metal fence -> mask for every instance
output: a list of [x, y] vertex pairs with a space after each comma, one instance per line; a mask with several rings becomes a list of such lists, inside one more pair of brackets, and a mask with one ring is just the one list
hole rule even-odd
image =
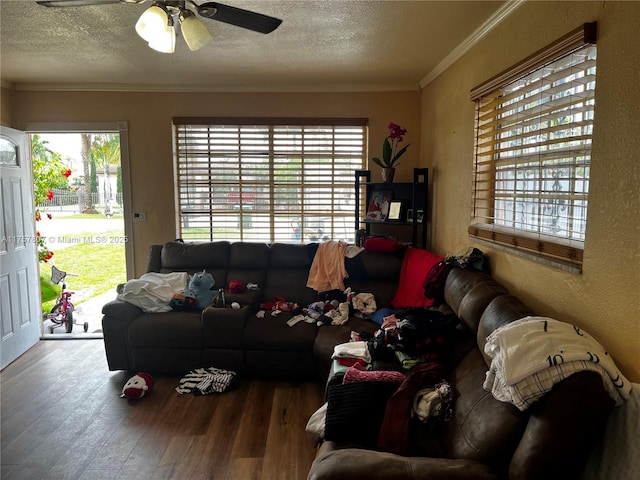
[[[61, 191], [59, 192], [54, 190], [54, 197], [50, 200], [46, 200], [36, 207], [49, 211], [59, 211], [80, 212], [84, 205], [84, 193], [80, 189], [76, 192]], [[92, 203], [95, 207], [102, 208], [106, 207], [108, 196], [106, 199], [104, 192], [91, 194]], [[115, 194], [117, 195], [112, 195], [110, 203], [112, 207], [121, 210], [123, 203], [122, 193]]]

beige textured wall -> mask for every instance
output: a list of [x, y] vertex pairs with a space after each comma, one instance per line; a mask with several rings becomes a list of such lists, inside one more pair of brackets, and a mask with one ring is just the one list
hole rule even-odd
[[9, 89], [2, 87], [0, 90], [0, 125], [8, 127], [12, 127], [11, 108], [11, 92]]
[[589, 332], [605, 346], [630, 380], [640, 382], [640, 61], [640, 38], [637, 21], [640, 17], [640, 2], [527, 2], [442, 75], [424, 88], [422, 96], [422, 141], [421, 164], [431, 167], [433, 182], [433, 249], [440, 254], [455, 252], [474, 244], [466, 233], [470, 217], [473, 141], [473, 105], [469, 98], [470, 89], [585, 22], [598, 21], [598, 54], [595, 122], [587, 232], [582, 274], [571, 274], [485, 245], [475, 244], [490, 256], [495, 276], [515, 294], [541, 314], [572, 322]]
[[130, 167], [133, 211], [144, 211], [147, 215], [146, 222], [133, 222], [134, 262], [135, 276], [143, 274], [148, 246], [155, 243], [161, 243], [175, 239], [175, 222], [171, 117], [176, 116], [234, 116], [365, 117], [369, 119], [372, 155], [380, 155], [384, 137], [388, 134], [387, 125], [391, 120], [410, 130], [406, 140], [414, 144], [396, 175], [399, 180], [411, 178], [411, 163], [418, 163], [420, 136], [420, 101], [418, 92], [375, 93], [329, 93], [307, 94], [302, 93], [280, 94], [273, 93], [253, 94], [174, 93], [170, 94], [150, 93], [33, 92], [16, 91], [13, 98], [12, 113], [14, 125], [22, 129], [32, 122], [92, 122], [127, 121], [129, 130]]

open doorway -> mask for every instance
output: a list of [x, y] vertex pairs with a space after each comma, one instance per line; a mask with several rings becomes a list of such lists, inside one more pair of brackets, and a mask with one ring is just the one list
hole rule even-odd
[[[39, 263], [42, 291], [43, 339], [56, 339], [101, 336], [101, 307], [116, 296], [116, 286], [127, 281], [127, 245], [129, 241], [125, 226], [125, 199], [122, 158], [122, 139], [119, 132], [110, 131], [37, 133], [33, 130], [30, 136], [32, 151]], [[62, 291], [73, 292], [68, 300], [72, 302], [74, 312], [70, 318], [67, 314], [68, 304], [61, 300]], [[67, 274], [61, 279], [60, 271]]]

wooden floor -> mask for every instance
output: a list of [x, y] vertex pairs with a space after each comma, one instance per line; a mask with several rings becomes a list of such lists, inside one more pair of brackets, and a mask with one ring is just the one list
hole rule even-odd
[[1, 373], [1, 479], [125, 479], [129, 480], [158, 479], [285, 480], [305, 479], [316, 452], [306, 438], [304, 428], [309, 417], [322, 403], [323, 389], [321, 384], [278, 381], [244, 380], [236, 391], [207, 396], [179, 395], [175, 392], [179, 377], [154, 376], [155, 384], [151, 393], [139, 400], [126, 400], [118, 396], [129, 375], [123, 372], [108, 372], [102, 340], [43, 340]]

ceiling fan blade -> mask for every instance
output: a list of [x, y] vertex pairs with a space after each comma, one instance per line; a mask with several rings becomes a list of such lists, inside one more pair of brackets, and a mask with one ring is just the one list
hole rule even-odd
[[201, 16], [265, 34], [269, 33], [276, 29], [283, 21], [277, 18], [238, 8], [214, 2], [208, 2], [201, 5], [197, 8], [198, 12]]
[[89, 6], [102, 5], [122, 3], [141, 3], [147, 0], [36, 0], [37, 4], [47, 7], [66, 7]]

